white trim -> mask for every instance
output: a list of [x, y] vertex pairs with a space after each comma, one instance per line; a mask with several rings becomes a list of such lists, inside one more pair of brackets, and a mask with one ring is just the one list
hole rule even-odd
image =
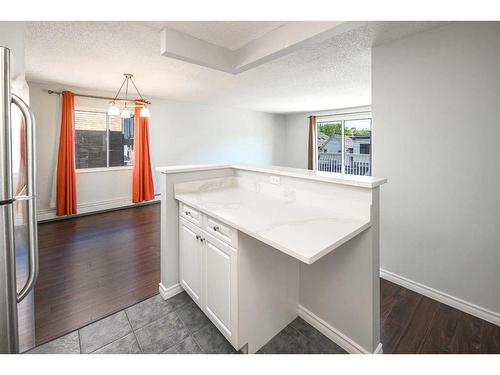
[[323, 123], [323, 122], [342, 121], [342, 122], [352, 120], [372, 120], [372, 111], [361, 111], [359, 112], [354, 112], [325, 115], [320, 115], [316, 116], [316, 124]]
[[381, 343], [379, 343], [373, 353], [374, 354], [383, 354], [383, 344]]
[[92, 173], [107, 172], [111, 172], [127, 170], [132, 170], [134, 166], [118, 166], [114, 167], [110, 167], [90, 168], [85, 168], [75, 169], [75, 173], [77, 174], [84, 173]]
[[296, 112], [292, 112], [284, 113], [284, 115], [303, 115], [307, 117], [312, 116], [323, 116], [336, 115], [344, 113], [355, 113], [372, 112], [372, 108], [371, 104], [367, 105], [352, 107], [346, 107], [333, 109], [331, 108], [326, 110], [316, 111]]
[[[139, 203], [133, 203], [131, 197], [122, 197], [113, 199], [91, 202], [81, 203], [77, 204], [77, 210], [78, 214], [72, 216], [77, 216], [82, 214], [86, 214], [119, 208], [131, 206], [135, 206], [142, 205], [146, 204], [150, 202], [161, 201], [161, 197], [158, 193], [153, 200]], [[37, 215], [38, 221], [42, 221], [49, 220], [57, 218], [65, 218], [63, 217], [58, 217], [55, 213], [55, 209], [39, 209]]]
[[180, 284], [178, 283], [171, 286], [167, 288], [161, 283], [159, 283], [159, 292], [163, 299], [166, 300], [180, 293], [184, 290]]
[[380, 269], [380, 277], [394, 283], [418, 293], [435, 300], [452, 307], [487, 321], [500, 327], [500, 313], [495, 312], [443, 292], [404, 277], [383, 269]]
[[[300, 304], [298, 308], [298, 313], [301, 318], [318, 330], [345, 350], [351, 354], [368, 354], [372, 353], [337, 329], [329, 324]], [[382, 345], [380, 342], [373, 353], [374, 354], [383, 354]]]

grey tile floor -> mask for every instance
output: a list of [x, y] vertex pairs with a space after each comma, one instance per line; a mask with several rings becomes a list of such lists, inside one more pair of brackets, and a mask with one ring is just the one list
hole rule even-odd
[[[138, 354], [142, 353], [193, 354], [203, 353], [218, 354], [238, 353], [189, 297], [183, 292], [165, 301], [158, 295], [153, 297], [45, 344], [32, 349], [28, 354], [75, 354], [84, 353], [107, 354]], [[303, 320], [297, 318], [260, 349], [258, 353], [269, 354], [343, 354], [345, 351]]]

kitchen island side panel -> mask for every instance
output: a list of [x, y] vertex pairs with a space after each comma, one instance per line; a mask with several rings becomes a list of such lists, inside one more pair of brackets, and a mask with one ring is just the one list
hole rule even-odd
[[299, 273], [300, 261], [283, 253], [256, 239], [240, 232], [239, 237], [238, 259], [239, 317], [239, 336], [241, 346], [248, 344], [248, 353], [254, 353], [281, 331], [297, 317], [299, 301]]
[[372, 353], [379, 349], [380, 335], [380, 298], [379, 275], [379, 191], [376, 187], [372, 193], [373, 200], [371, 208], [371, 228], [363, 232], [320, 260], [310, 265], [300, 263], [300, 310], [305, 311], [313, 321], [322, 322], [323, 327], [329, 327], [324, 332], [329, 337], [335, 336], [335, 340], [339, 345], [343, 340], [338, 341], [339, 334], [346, 338], [346, 342], [354, 347], [343, 347], [348, 351]]

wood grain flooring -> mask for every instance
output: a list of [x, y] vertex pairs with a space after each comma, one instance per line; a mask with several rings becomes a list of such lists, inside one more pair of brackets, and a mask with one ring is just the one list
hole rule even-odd
[[487, 353], [500, 353], [500, 327], [426, 297], [382, 279], [381, 284], [381, 337], [384, 353], [398, 353], [402, 354], [421, 353], [429, 354], [464, 353], [472, 354]]
[[150, 205], [45, 223], [39, 225], [39, 257], [40, 267], [39, 278], [35, 288], [35, 313], [36, 343], [41, 344], [152, 296], [158, 293], [158, 285], [160, 278], [160, 204]]
[[[145, 299], [157, 293], [160, 274], [160, 204], [109, 212], [61, 221], [47, 223], [39, 225], [40, 274], [35, 293], [36, 343], [41, 344]], [[384, 353], [500, 353], [500, 327], [494, 325], [387, 281], [381, 279], [381, 337]]]

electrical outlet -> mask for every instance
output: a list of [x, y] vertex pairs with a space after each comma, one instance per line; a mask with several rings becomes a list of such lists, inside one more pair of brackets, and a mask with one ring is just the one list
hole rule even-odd
[[281, 181], [280, 177], [278, 176], [270, 176], [269, 178], [269, 182], [272, 184], [276, 185], [280, 185]]

